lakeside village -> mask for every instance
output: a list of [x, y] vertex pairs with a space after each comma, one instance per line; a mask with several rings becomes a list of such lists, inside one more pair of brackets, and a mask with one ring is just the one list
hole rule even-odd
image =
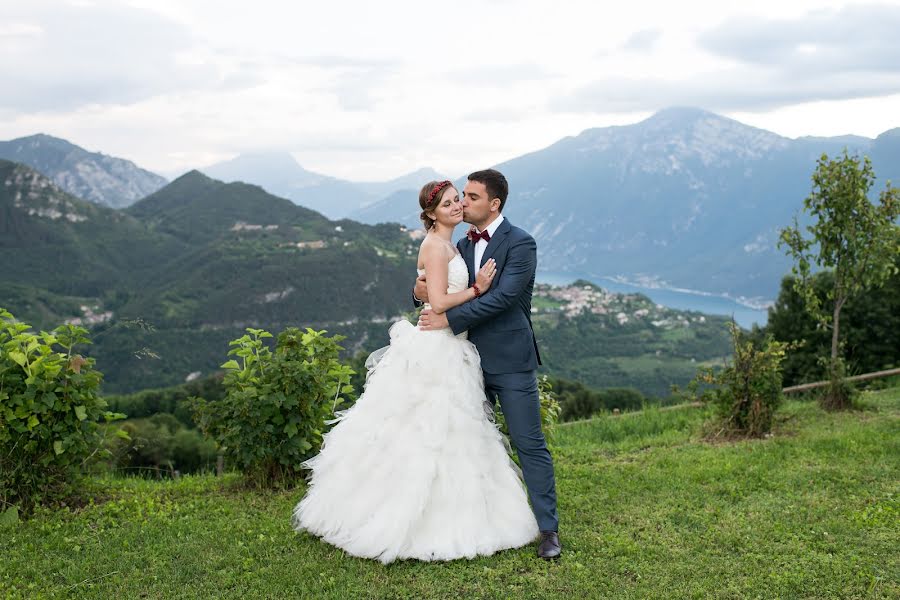
[[648, 322], [655, 327], [663, 329], [689, 328], [692, 323], [706, 323], [706, 316], [674, 310], [655, 303], [642, 294], [624, 294], [610, 292], [583, 280], [579, 280], [568, 286], [559, 287], [546, 284], [535, 284], [532, 311], [533, 315], [557, 315], [567, 318], [573, 318], [585, 313], [608, 316], [613, 322], [621, 326], [638, 322]]

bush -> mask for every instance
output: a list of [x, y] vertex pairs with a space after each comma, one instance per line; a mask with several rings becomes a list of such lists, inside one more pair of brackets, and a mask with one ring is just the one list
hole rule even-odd
[[124, 413], [130, 419], [146, 417], [161, 413], [173, 414], [184, 426], [191, 428], [195, 426], [192, 416], [192, 410], [188, 398], [198, 396], [210, 401], [217, 400], [223, 397], [225, 393], [222, 381], [222, 373], [216, 373], [204, 378], [170, 387], [144, 390], [129, 394], [103, 395], [111, 410]]
[[557, 391], [561, 408], [560, 420], [564, 422], [588, 418], [607, 411], [612, 411], [617, 409], [621, 411], [641, 409], [650, 400], [637, 390], [632, 388], [611, 388], [600, 390], [594, 390], [577, 381], [557, 380], [553, 384]]
[[273, 334], [260, 329], [247, 328], [249, 334], [229, 343], [234, 347], [228, 354], [242, 358], [242, 365], [233, 359], [221, 365], [227, 372], [224, 379], [226, 394], [222, 400], [212, 401], [197, 397], [192, 398], [196, 420], [201, 430], [214, 440], [224, 455], [240, 468], [251, 485], [270, 487], [295, 481], [301, 474], [303, 461], [315, 455], [321, 446], [325, 423], [353, 389], [348, 383], [353, 372], [338, 361], [341, 336], [325, 337], [325, 331], [301, 330], [291, 327], [280, 333], [273, 353], [262, 341]]
[[130, 419], [122, 423], [122, 428], [128, 432], [130, 440], [115, 440], [110, 449], [113, 458], [110, 462], [115, 470], [133, 474], [158, 477], [174, 475], [175, 471], [182, 473], [192, 473], [214, 465], [216, 460], [216, 447], [212, 441], [204, 439], [200, 432], [194, 429], [185, 428], [178, 418], [168, 413], [159, 413], [148, 418]]
[[[710, 368], [703, 368], [689, 386], [690, 398], [713, 403], [723, 424], [719, 432], [751, 436], [760, 436], [770, 431], [776, 411], [782, 400], [782, 379], [781, 364], [791, 344], [775, 341], [770, 334], [757, 344], [745, 337], [735, 322], [730, 322], [734, 351], [732, 364], [717, 372]], [[704, 384], [709, 386], [698, 396], [696, 392]]]
[[[125, 416], [106, 410], [107, 405], [97, 392], [103, 375], [94, 369], [94, 360], [73, 352], [75, 345], [91, 343], [84, 328], [71, 325], [62, 325], [50, 332], [32, 333], [28, 325], [16, 322], [12, 314], [0, 307], [0, 513], [15, 504], [27, 512], [37, 503], [61, 498], [71, 492], [79, 474], [92, 460], [109, 456], [103, 440], [107, 429], [99, 427], [98, 422], [111, 422]], [[113, 429], [117, 435], [126, 435], [121, 430]]]

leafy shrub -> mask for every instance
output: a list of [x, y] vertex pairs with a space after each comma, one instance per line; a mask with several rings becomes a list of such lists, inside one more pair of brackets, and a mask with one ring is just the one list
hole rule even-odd
[[325, 337], [325, 331], [301, 330], [291, 327], [279, 333], [274, 352], [262, 342], [273, 335], [261, 329], [247, 328], [248, 333], [229, 344], [235, 347], [227, 353], [242, 360], [232, 359], [221, 365], [227, 372], [224, 379], [226, 396], [215, 402], [194, 396], [195, 417], [201, 430], [214, 440], [224, 455], [240, 468], [250, 483], [259, 486], [273, 486], [296, 480], [302, 470], [301, 463], [318, 452], [327, 420], [344, 401], [342, 396], [353, 391], [349, 383], [352, 370], [338, 361], [341, 336]]
[[[752, 436], [760, 436], [770, 431], [776, 411], [782, 400], [782, 378], [781, 365], [787, 351], [794, 345], [776, 341], [768, 334], [760, 344], [755, 344], [743, 334], [738, 326], [732, 321], [730, 326], [733, 343], [733, 362], [718, 372], [709, 367], [703, 368], [689, 386], [689, 397], [711, 403], [715, 406], [722, 423], [721, 432]], [[697, 391], [704, 384], [708, 386], [698, 396]]]
[[124, 413], [131, 419], [146, 417], [161, 413], [173, 414], [184, 426], [191, 428], [195, 426], [192, 415], [192, 409], [188, 399], [193, 396], [198, 396], [210, 401], [220, 399], [225, 393], [222, 381], [222, 373], [216, 373], [209, 376], [175, 386], [143, 390], [129, 394], [105, 394], [104, 397], [111, 410]]
[[110, 449], [113, 457], [111, 463], [115, 470], [131, 474], [159, 477], [173, 475], [175, 471], [182, 473], [196, 472], [214, 465], [216, 458], [216, 448], [213, 442], [205, 439], [198, 430], [185, 428], [178, 418], [168, 413], [159, 413], [148, 418], [130, 419], [122, 423], [122, 427], [130, 436], [129, 440], [115, 439]]
[[[12, 314], [0, 307], [0, 512], [11, 505], [19, 505], [25, 512], [41, 501], [57, 499], [71, 492], [81, 470], [94, 459], [108, 457], [104, 442], [105, 429], [98, 422], [111, 422], [125, 416], [106, 410], [107, 405], [97, 392], [103, 375], [94, 369], [95, 360], [73, 352], [75, 345], [91, 343], [84, 328], [71, 325], [62, 325], [49, 332], [32, 333], [29, 325], [16, 322]], [[112, 429], [121, 436], [121, 430]]]
[[559, 420], [561, 410], [560, 405], [555, 392], [554, 392], [552, 383], [546, 375], [543, 375], [538, 378], [538, 383], [540, 399], [542, 428], [547, 438], [551, 440], [554, 438], [555, 426]]
[[637, 390], [632, 388], [611, 388], [599, 390], [592, 389], [579, 382], [566, 380], [555, 380], [554, 386], [557, 391], [561, 407], [560, 420], [564, 422], [588, 418], [601, 413], [618, 409], [620, 411], [641, 409], [650, 400]]

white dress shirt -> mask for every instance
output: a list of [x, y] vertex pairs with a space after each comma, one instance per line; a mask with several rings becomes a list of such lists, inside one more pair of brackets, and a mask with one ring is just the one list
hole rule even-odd
[[[477, 271], [481, 266], [481, 261], [488, 244], [488, 242], [483, 239], [479, 239], [475, 245], [474, 254], [474, 267]], [[485, 229], [492, 238], [504, 219], [503, 215], [501, 214]], [[481, 233], [476, 227], [476, 233]]]

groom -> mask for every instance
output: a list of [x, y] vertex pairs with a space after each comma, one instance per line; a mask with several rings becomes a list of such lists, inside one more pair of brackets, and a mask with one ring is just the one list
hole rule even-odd
[[[560, 557], [561, 549], [558, 534], [558, 520], [553, 463], [541, 428], [540, 405], [536, 372], [540, 359], [530, 320], [531, 302], [536, 266], [536, 242], [527, 232], [511, 225], [501, 214], [508, 195], [508, 183], [504, 176], [493, 168], [469, 174], [462, 200], [465, 221], [475, 228], [456, 244], [468, 266], [470, 287], [474, 282], [476, 272], [490, 258], [494, 257], [497, 275], [488, 291], [471, 301], [439, 314], [427, 309], [422, 312], [419, 323], [420, 329], [433, 330], [450, 327], [455, 335], [468, 330], [468, 338], [478, 349], [481, 359], [487, 396], [493, 404], [498, 398], [520, 461], [531, 504], [541, 532], [537, 555], [547, 559]], [[423, 276], [416, 281], [415, 299], [427, 302], [427, 291]]]

